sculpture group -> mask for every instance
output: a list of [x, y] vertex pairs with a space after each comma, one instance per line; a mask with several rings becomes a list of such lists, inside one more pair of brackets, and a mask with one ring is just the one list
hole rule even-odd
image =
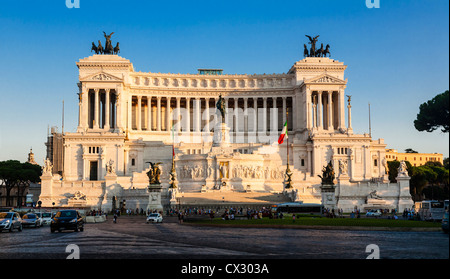
[[161, 170], [159, 166], [162, 163], [157, 163], [147, 162], [150, 163], [150, 168], [148, 172], [147, 171], [147, 175], [149, 179], [149, 183], [152, 184], [161, 184], [160, 178], [161, 174]]
[[115, 48], [112, 46], [111, 37], [114, 33], [114, 32], [108, 35], [103, 31], [105, 39], [106, 39], [105, 46], [106, 47], [103, 47], [100, 40], [98, 40], [98, 45], [97, 47], [93, 41], [92, 44], [91, 52], [93, 51], [97, 54], [117, 54], [120, 52], [119, 43], [118, 41]]
[[322, 179], [322, 185], [334, 185], [335, 174], [332, 162], [331, 160], [327, 165], [323, 167], [322, 172], [323, 173], [321, 177], [321, 175], [317, 175]]
[[328, 43], [324, 49], [324, 46], [322, 42], [320, 49], [316, 49], [316, 45], [319, 35], [315, 37], [310, 37], [312, 36], [304, 35], [309, 38], [310, 42], [307, 44], [311, 44], [311, 49], [310, 47], [309, 51], [306, 44], [304, 44], [304, 57], [322, 57], [331, 56], [330, 51], [330, 46]]

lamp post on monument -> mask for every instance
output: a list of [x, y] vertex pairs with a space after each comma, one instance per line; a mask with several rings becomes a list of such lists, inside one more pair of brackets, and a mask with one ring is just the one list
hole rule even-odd
[[293, 174], [289, 166], [289, 153], [288, 132], [288, 108], [286, 111], [286, 121], [283, 128], [282, 132], [278, 140], [278, 144], [282, 144], [286, 138], [287, 142], [287, 162], [285, 176], [283, 183], [283, 191], [284, 195], [288, 196], [291, 200], [295, 202], [298, 198], [297, 193], [293, 188], [294, 188], [292, 184], [292, 176]]
[[285, 174], [285, 190], [288, 189], [293, 189], [292, 182], [292, 173], [289, 167], [289, 149], [288, 130], [288, 107], [286, 110], [286, 123], [285, 127], [286, 131], [287, 149], [287, 166]]
[[[171, 206], [174, 205], [176, 206], [177, 202], [176, 195], [177, 197], [178, 189], [178, 184], [176, 172], [174, 156], [175, 155], [174, 146], [172, 146], [172, 167], [170, 173], [170, 180], [169, 184], [170, 184], [169, 188], [170, 200], [170, 204]], [[173, 128], [172, 131], [173, 133]]]

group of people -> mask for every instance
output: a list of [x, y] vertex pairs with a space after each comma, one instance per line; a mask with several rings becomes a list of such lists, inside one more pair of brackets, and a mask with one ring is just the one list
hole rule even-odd
[[[343, 218], [343, 209], [336, 209], [336, 211], [333, 207], [331, 210], [327, 208], [323, 208], [323, 210], [322, 215], [328, 218]], [[356, 214], [358, 215], [357, 219], [358, 217], [359, 219], [359, 210], [356, 210]]]
[[91, 211], [86, 212], [86, 216], [98, 216], [107, 215], [105, 214], [107, 213], [102, 210], [98, 210], [92, 209], [94, 210], [89, 210]]
[[207, 208], [209, 209], [201, 208], [185, 208], [183, 209], [171, 208], [167, 210], [166, 213], [169, 216], [177, 216], [181, 213], [186, 216], [187, 215], [208, 215], [212, 212], [214, 212], [214, 213], [220, 210], [219, 208], [215, 210], [213, 209]]
[[421, 218], [420, 213], [419, 215], [417, 211], [416, 213], [414, 209], [404, 209], [403, 213], [402, 214], [402, 218], [405, 220], [421, 220]]

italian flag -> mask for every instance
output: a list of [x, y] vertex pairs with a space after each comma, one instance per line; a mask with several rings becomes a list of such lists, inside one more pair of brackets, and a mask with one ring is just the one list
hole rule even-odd
[[278, 140], [278, 144], [282, 144], [283, 143], [285, 138], [288, 138], [287, 127], [287, 121], [286, 121], [283, 128], [282, 132]]

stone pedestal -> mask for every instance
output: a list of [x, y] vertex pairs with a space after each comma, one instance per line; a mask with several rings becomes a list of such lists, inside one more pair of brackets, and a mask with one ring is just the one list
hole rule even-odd
[[399, 189], [398, 206], [398, 212], [403, 212], [405, 208], [406, 209], [410, 209], [413, 207], [414, 203], [411, 196], [410, 191], [410, 177], [406, 175], [400, 175], [396, 178], [398, 185]]
[[379, 199], [368, 198], [365, 205], [363, 206], [364, 210], [377, 209], [379, 209], [390, 208], [390, 207], [385, 200]]
[[117, 182], [117, 175], [114, 173], [107, 173], [105, 176], [105, 192], [101, 207], [101, 209], [106, 210], [112, 210], [117, 209], [117, 204], [115, 209], [113, 205], [113, 204], [117, 199], [117, 197], [122, 196], [122, 191], [121, 187], [115, 187]]
[[214, 127], [213, 146], [228, 147], [230, 146], [230, 128], [225, 124], [227, 123], [219, 123]]
[[324, 208], [331, 209], [336, 209], [337, 201], [336, 202], [335, 190], [336, 186], [334, 185], [324, 184], [319, 188], [321, 188], [322, 202]]
[[39, 199], [42, 203], [41, 206], [44, 207], [51, 207], [53, 202], [52, 198], [53, 190], [53, 181], [52, 174], [50, 173], [45, 173], [40, 177], [41, 181], [41, 192], [39, 198]]
[[163, 207], [161, 203], [161, 191], [162, 187], [161, 184], [151, 184], [148, 186], [149, 196], [149, 202], [147, 207], [147, 211], [152, 211], [157, 210], [155, 211], [161, 212], [163, 211]]

